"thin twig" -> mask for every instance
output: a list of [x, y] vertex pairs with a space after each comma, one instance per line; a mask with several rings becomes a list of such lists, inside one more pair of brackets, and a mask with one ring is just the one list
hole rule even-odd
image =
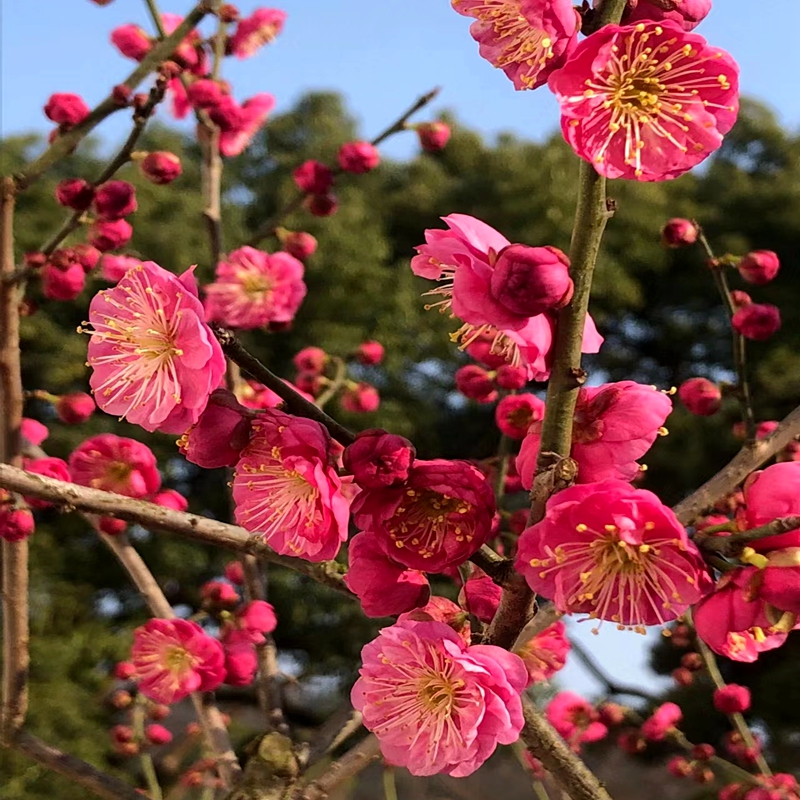
[[729, 557], [736, 557], [740, 554], [742, 549], [752, 542], [786, 533], [800, 528], [800, 516], [789, 516], [778, 518], [767, 524], [745, 531], [724, 536], [707, 535], [705, 531], [694, 535], [693, 540], [702, 550], [724, 554]]
[[[121, 108], [113, 93], [96, 106], [84, 120], [58, 136], [45, 152], [14, 177], [14, 181], [17, 192], [24, 190], [62, 158], [71, 153], [80, 141], [104, 119]], [[174, 32], [153, 47], [121, 85], [132, 91], [161, 63], [169, 58], [184, 37], [193, 30], [209, 11], [206, 2], [202, 0], [187, 15]]]
[[732, 491], [743, 482], [747, 476], [784, 448], [800, 434], [800, 405], [783, 419], [779, 425], [771, 434], [754, 442], [746, 443], [737, 455], [719, 472], [673, 508], [682, 525], [689, 525], [718, 500]]
[[328, 754], [337, 748], [361, 727], [362, 721], [362, 714], [353, 708], [348, 698], [319, 728], [310, 744], [305, 760], [305, 767], [306, 771]]
[[334, 362], [335, 368], [335, 374], [323, 392], [315, 399], [314, 404], [322, 410], [325, 406], [336, 394], [343, 386], [347, 377], [347, 364], [342, 358], [335, 356], [330, 359]]
[[[3, 669], [0, 714], [0, 741], [9, 742], [24, 723], [28, 705], [29, 639], [28, 586], [28, 541], [11, 542], [2, 540], [2, 600], [3, 634], [2, 657]], [[21, 428], [23, 405], [19, 335], [19, 313], [20, 293], [15, 285], [0, 285], [0, 461], [10, 465], [21, 465]], [[12, 178], [3, 178], [0, 187], [0, 276], [14, 272], [14, 225], [15, 193]]]
[[76, 783], [103, 800], [142, 800], [142, 794], [127, 784], [97, 769], [90, 764], [74, 756], [65, 753], [26, 732], [19, 732], [11, 743], [13, 749], [27, 756], [52, 771]]
[[270, 389], [284, 401], [287, 413], [308, 418], [318, 422], [326, 428], [334, 439], [345, 446], [351, 444], [355, 439], [354, 434], [301, 395], [272, 372], [254, 356], [246, 350], [231, 331], [211, 325], [226, 355], [254, 379]]
[[[264, 239], [275, 234], [276, 230], [287, 217], [301, 206], [306, 194], [300, 191], [268, 220], [263, 223], [247, 241], [246, 245], [255, 247]], [[439, 94], [439, 89], [435, 88], [417, 99], [413, 105], [409, 108], [398, 118], [372, 140], [371, 144], [376, 147], [392, 135], [405, 129], [408, 119], [432, 101]], [[344, 171], [339, 167], [332, 169], [335, 176], [340, 174]]]
[[358, 774], [372, 761], [380, 755], [380, 742], [374, 734], [370, 734], [349, 750], [338, 760], [329, 766], [326, 772], [318, 779], [306, 787], [301, 787], [295, 794], [292, 800], [327, 800], [329, 794], [344, 781]]
[[[258, 661], [258, 673], [256, 690], [260, 706], [265, 713], [269, 729], [287, 734], [289, 729], [284, 716], [282, 707], [283, 703], [279, 679], [280, 675], [277, 660], [277, 651], [274, 640], [271, 635], [265, 635], [264, 642], [256, 646]], [[266, 594], [262, 572], [258, 559], [251, 555], [246, 555], [242, 561], [246, 594], [249, 600], [266, 600]]]
[[[743, 421], [745, 425], [747, 441], [753, 442], [756, 438], [756, 426], [752, 395], [748, 377], [746, 349], [746, 339], [731, 326], [734, 368], [737, 374], [737, 395], [741, 407]], [[716, 285], [729, 316], [729, 324], [736, 311], [736, 308], [724, 268], [719, 262], [710, 245], [701, 227], [696, 225], [698, 232], [698, 242], [704, 250], [708, 259], [708, 264]]]
[[151, 529], [172, 533], [191, 540], [257, 556], [264, 561], [286, 567], [300, 573], [349, 597], [354, 596], [344, 583], [340, 566], [334, 561], [314, 563], [275, 553], [265, 543], [262, 536], [252, 534], [240, 527], [199, 516], [162, 507], [152, 503], [49, 478], [0, 463], [0, 486], [22, 494], [41, 498], [63, 507], [126, 520], [140, 524]]

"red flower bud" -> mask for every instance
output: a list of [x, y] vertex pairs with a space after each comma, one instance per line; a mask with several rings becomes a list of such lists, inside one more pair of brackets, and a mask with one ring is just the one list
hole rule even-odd
[[221, 22], [228, 24], [236, 22], [239, 17], [239, 10], [234, 4], [226, 3], [219, 8], [217, 15]]
[[691, 751], [691, 757], [696, 760], [701, 761], [709, 761], [715, 754], [715, 749], [712, 745], [705, 743], [694, 745]]
[[94, 187], [84, 179], [76, 178], [62, 180], [57, 186], [55, 192], [55, 196], [58, 203], [63, 206], [78, 211], [84, 211], [89, 208], [94, 197]]
[[146, 738], [151, 744], [158, 745], [165, 745], [172, 741], [172, 733], [163, 726], [156, 724], [151, 724], [146, 727], [144, 733]]
[[110, 732], [110, 736], [115, 743], [120, 744], [132, 742], [134, 738], [134, 731], [130, 726], [124, 725], [115, 725]]
[[733, 304], [736, 309], [740, 308], [753, 302], [749, 294], [740, 290], [731, 290], [731, 297]]
[[702, 416], [710, 416], [718, 412], [722, 404], [722, 394], [720, 389], [716, 384], [705, 378], [697, 377], [685, 381], [678, 390], [678, 396], [690, 413]]
[[754, 303], [739, 308], [732, 317], [731, 322], [734, 329], [745, 338], [756, 341], [766, 341], [780, 329], [781, 325], [780, 311], [776, 306], [769, 304], [758, 304]]
[[149, 719], [159, 721], [164, 719], [170, 715], [171, 711], [170, 707], [168, 705], [160, 704], [154, 704], [148, 708], [147, 715]]
[[491, 276], [491, 294], [500, 304], [514, 313], [526, 317], [536, 316], [546, 311], [560, 308], [567, 304], [572, 296], [574, 286], [569, 274], [569, 260], [565, 254], [553, 247], [529, 247], [525, 245], [513, 244], [503, 249], [500, 253]]
[[124, 24], [114, 29], [111, 34], [111, 42], [123, 56], [137, 61], [141, 61], [145, 57], [152, 47], [152, 41], [145, 31], [140, 26], [133, 24]]
[[96, 248], [89, 244], [83, 243], [79, 243], [70, 248], [73, 259], [79, 262], [86, 273], [91, 272], [97, 265], [100, 259], [101, 255], [100, 251]]
[[674, 756], [667, 764], [667, 769], [670, 773], [672, 775], [679, 778], [688, 777], [692, 772], [692, 767], [689, 761], [684, 756]]
[[662, 244], [667, 247], [676, 248], [693, 245], [697, 240], [699, 232], [695, 224], [691, 220], [680, 218], [673, 218], [666, 223], [662, 230], [661, 235]]
[[340, 399], [341, 406], [343, 410], [353, 413], [369, 413], [377, 410], [380, 404], [380, 397], [377, 389], [373, 386], [365, 382], [361, 382], [343, 392]]
[[449, 127], [446, 123], [439, 121], [425, 123], [421, 123], [415, 126], [416, 131], [419, 139], [420, 145], [424, 151], [432, 153], [442, 150], [450, 139], [451, 131]]
[[383, 359], [385, 351], [383, 346], [378, 341], [370, 340], [359, 345], [356, 354], [356, 358], [361, 364], [368, 365], [377, 365], [381, 363]]
[[312, 346], [301, 349], [293, 358], [293, 363], [298, 371], [318, 375], [322, 372], [328, 360], [328, 355], [322, 348]]
[[303, 261], [314, 253], [317, 248], [317, 241], [315, 237], [309, 233], [303, 232], [287, 232], [282, 238], [282, 249], [299, 260]]
[[297, 167], [293, 172], [293, 180], [300, 190], [310, 194], [323, 195], [332, 187], [334, 178], [332, 170], [324, 164], [315, 160], [308, 160]]
[[225, 566], [224, 573], [225, 578], [235, 585], [241, 586], [244, 582], [244, 571], [242, 563], [238, 561], [234, 561]]
[[676, 668], [672, 673], [672, 678], [679, 686], [688, 686], [692, 684], [694, 680], [694, 675], [692, 671], [684, 667]]
[[309, 194], [305, 199], [303, 205], [312, 215], [320, 217], [325, 217], [333, 215], [338, 210], [338, 200], [335, 194], [329, 193], [327, 194]]
[[128, 182], [115, 180], [106, 182], [96, 189], [94, 200], [94, 209], [100, 220], [105, 221], [114, 221], [119, 220], [137, 210], [137, 204], [134, 187]]
[[30, 510], [23, 508], [16, 509], [10, 508], [0, 508], [0, 538], [10, 543], [19, 542], [24, 540], [31, 536], [34, 531], [35, 525], [34, 518]]
[[56, 411], [60, 419], [67, 424], [79, 424], [85, 422], [93, 413], [96, 407], [94, 400], [90, 395], [84, 392], [77, 392], [70, 394], [60, 396], [55, 405]]
[[114, 677], [120, 680], [128, 680], [136, 674], [136, 666], [131, 662], [122, 661], [116, 664], [113, 671]]
[[49, 119], [65, 128], [71, 127], [79, 123], [89, 115], [90, 109], [79, 95], [70, 93], [53, 93], [44, 107], [44, 112]]
[[681, 659], [681, 666], [693, 671], [696, 671], [702, 668], [703, 664], [702, 656], [696, 652], [690, 652], [683, 655]]
[[721, 688], [716, 689], [713, 696], [713, 700], [716, 710], [721, 713], [728, 714], [741, 713], [746, 711], [750, 708], [751, 700], [750, 690], [747, 687], [736, 684], [729, 684]]
[[763, 285], [768, 283], [776, 277], [780, 267], [778, 256], [773, 251], [759, 250], [747, 254], [738, 263], [737, 268], [743, 280], [756, 285]]
[[101, 532], [111, 536], [115, 536], [124, 533], [127, 528], [127, 522], [121, 519], [110, 517], [101, 517], [98, 522], [98, 527]]
[[478, 365], [467, 365], [457, 370], [455, 374], [455, 383], [458, 390], [468, 398], [481, 403], [491, 403], [496, 399], [497, 393], [494, 385], [488, 373]]
[[527, 370], [523, 367], [518, 367], [508, 364], [502, 364], [497, 369], [495, 381], [499, 387], [511, 391], [521, 389], [528, 383], [527, 376]]
[[133, 698], [129, 692], [120, 689], [112, 693], [109, 699], [109, 702], [112, 707], [118, 710], [122, 710], [129, 707], [133, 703]]
[[130, 241], [133, 231], [132, 227], [124, 218], [113, 222], [100, 221], [90, 226], [88, 233], [88, 242], [102, 252], [105, 252], [123, 247]]
[[413, 443], [403, 437], [387, 433], [379, 429], [370, 429], [359, 433], [354, 442], [345, 449], [343, 456], [343, 465], [346, 470], [352, 473], [356, 482], [364, 489], [378, 489], [400, 483], [406, 479], [415, 457], [416, 453]]
[[118, 107], [123, 108], [129, 104], [132, 94], [132, 90], [127, 86], [123, 84], [119, 84], [114, 86], [112, 90], [112, 97], [115, 103]]
[[167, 151], [156, 151], [148, 154], [140, 163], [140, 167], [144, 176], [153, 183], [161, 185], [170, 183], [182, 174], [182, 167], [180, 159], [177, 155]]
[[343, 171], [358, 174], [366, 173], [376, 168], [380, 161], [380, 155], [376, 147], [368, 142], [356, 141], [342, 145], [338, 153], [338, 162]]
[[41, 283], [44, 296], [51, 300], [71, 301], [78, 297], [83, 290], [85, 283], [85, 272], [81, 264], [76, 261], [72, 261], [63, 268], [50, 262], [41, 270]]
[[187, 96], [189, 101], [195, 108], [206, 109], [217, 106], [225, 95], [220, 85], [217, 81], [209, 79], [199, 79], [190, 84], [187, 89]]

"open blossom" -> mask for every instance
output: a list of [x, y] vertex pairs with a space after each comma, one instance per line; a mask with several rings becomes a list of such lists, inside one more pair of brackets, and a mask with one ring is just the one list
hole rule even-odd
[[390, 559], [383, 550], [374, 535], [368, 530], [353, 537], [348, 546], [348, 571], [345, 577], [346, 586], [358, 596], [365, 614], [370, 617], [380, 617], [400, 614], [425, 605], [430, 597], [430, 586], [424, 574], [418, 570], [412, 570]]
[[703, 599], [692, 612], [698, 636], [715, 652], [736, 661], [754, 662], [761, 652], [777, 648], [783, 644], [796, 621], [793, 615], [769, 615], [767, 603], [758, 596], [759, 570], [755, 567], [736, 568], [724, 574], [717, 584], [714, 592]]
[[519, 647], [514, 650], [522, 659], [528, 671], [528, 684], [531, 685], [549, 679], [564, 667], [571, 646], [566, 635], [566, 627], [563, 622], [559, 620], [546, 628]]
[[106, 412], [123, 418], [152, 432], [181, 433], [198, 420], [213, 389], [217, 387], [225, 371], [225, 360], [220, 346], [210, 329], [204, 322], [195, 279], [191, 270], [178, 277], [152, 262], [145, 262], [128, 271], [115, 287], [98, 292], [89, 308], [90, 334], [88, 361], [93, 371], [90, 382], [98, 406]]
[[723, 137], [733, 126], [738, 110], [738, 67], [728, 52], [709, 46], [703, 37], [683, 31], [675, 22], [663, 21], [626, 26], [606, 25], [579, 43], [564, 68], [550, 76], [549, 85], [561, 106], [563, 135], [576, 152], [605, 177], [655, 181], [677, 177], [704, 160], [721, 145]]
[[342, 491], [342, 484], [330, 459], [330, 438], [326, 430], [316, 421], [290, 416], [276, 410], [267, 410], [253, 423], [250, 443], [242, 452], [232, 484], [236, 521], [249, 531], [262, 534], [269, 545], [278, 553], [305, 558], [310, 561], [320, 561], [333, 558], [348, 535], [349, 503]]
[[147, 446], [135, 440], [110, 434], [100, 434], [84, 441], [69, 455], [69, 467], [73, 482], [80, 485], [124, 495], [133, 498], [143, 498], [157, 493], [161, 483], [155, 456]]
[[[425, 231], [426, 244], [416, 247], [418, 255], [411, 260], [412, 271], [421, 277], [438, 281], [440, 285], [426, 294], [440, 299], [426, 307], [437, 308], [443, 313], [450, 311], [465, 323], [451, 338], [460, 342], [463, 350], [484, 334], [491, 334], [491, 350], [513, 366], [526, 366], [528, 379], [546, 380], [550, 373], [555, 321], [549, 312], [528, 317], [504, 305], [495, 295], [492, 285], [494, 269], [505, 248], [511, 244], [503, 235], [483, 222], [467, 215], [453, 214], [443, 218], [449, 230], [430, 229]], [[597, 332], [591, 316], [586, 317], [583, 342], [583, 352], [597, 352], [603, 340]]]
[[678, 617], [710, 590], [711, 583], [701, 555], [672, 511], [650, 492], [636, 489], [620, 480], [608, 480], [597, 483], [575, 485], [549, 499], [545, 519], [525, 530], [519, 540], [516, 566], [534, 591], [551, 599], [559, 610], [569, 613], [585, 613], [594, 619], [609, 620], [621, 627], [632, 627], [641, 632], [646, 625], [662, 624]]
[[[640, 472], [637, 460], [647, 452], [659, 434], [667, 432], [661, 427], [672, 409], [670, 397], [650, 387], [629, 380], [595, 387], [581, 387], [576, 405], [571, 454], [578, 464], [577, 482], [586, 483], [613, 478], [631, 480]], [[531, 489], [541, 437], [541, 414], [538, 420], [533, 422], [517, 457], [517, 466], [525, 488]]]
[[526, 393], [524, 394], [508, 395], [499, 402], [495, 410], [495, 421], [501, 433], [514, 439], [524, 439], [532, 423], [542, 420], [544, 415], [544, 402], [534, 395]]
[[225, 261], [221, 261], [217, 266], [215, 282], [205, 287], [207, 319], [236, 328], [251, 329], [263, 327], [272, 322], [291, 322], [306, 294], [306, 286], [303, 280], [304, 267], [301, 262], [284, 252], [269, 254], [251, 247], [245, 246], [230, 253]]
[[581, 744], [599, 741], [607, 735], [608, 729], [599, 719], [599, 715], [593, 705], [583, 698], [573, 692], [559, 692], [549, 704], [545, 712], [548, 720], [558, 732], [577, 753]]
[[687, 31], [693, 30], [710, 12], [712, 5], [712, 0], [661, 0], [638, 0], [637, 2], [628, 4], [634, 8], [627, 8], [622, 20], [627, 24], [644, 21], [663, 21], [670, 20], [679, 24]]
[[238, 123], [230, 129], [221, 132], [219, 146], [221, 156], [232, 157], [241, 154], [250, 143], [257, 132], [264, 124], [275, 105], [274, 96], [268, 93], [259, 93], [241, 103]]
[[152, 619], [134, 631], [134, 641], [131, 653], [131, 660], [136, 669], [136, 677], [141, 693], [157, 703], [171, 704], [196, 691], [212, 691], [220, 685], [224, 677], [224, 653], [221, 643], [206, 633], [197, 623], [180, 619]]
[[453, 7], [459, 13], [477, 20], [470, 26], [470, 34], [478, 42], [480, 55], [502, 70], [513, 82], [516, 89], [533, 89], [545, 83], [549, 74], [562, 66], [575, 42], [579, 27], [579, 18], [575, 11], [571, 0], [453, 0]]
[[498, 744], [511, 744], [518, 738], [523, 722], [520, 694], [526, 683], [527, 675], [520, 658], [498, 647], [487, 645], [468, 646], [453, 630], [443, 623], [405, 620], [381, 630], [377, 638], [363, 648], [360, 676], [351, 693], [352, 705], [363, 714], [364, 725], [378, 737], [383, 755], [389, 763], [405, 767], [414, 775], [448, 774], [458, 778], [471, 774], [493, 753]]
[[399, 485], [364, 491], [356, 498], [353, 508], [355, 523], [360, 529], [373, 531], [389, 557], [412, 569], [435, 572], [463, 563], [489, 539], [495, 510], [494, 494], [486, 478], [477, 468], [466, 462], [437, 459], [415, 461], [405, 482]]
[[240, 59], [245, 59], [255, 54], [262, 46], [271, 42], [281, 33], [287, 15], [284, 11], [276, 9], [258, 8], [251, 15], [240, 20], [235, 31], [231, 37], [228, 46], [229, 51]]
[[666, 702], [655, 709], [653, 713], [641, 726], [641, 734], [647, 739], [651, 741], [662, 741], [666, 736], [669, 731], [676, 727], [683, 717], [681, 708], [677, 704], [670, 702]]

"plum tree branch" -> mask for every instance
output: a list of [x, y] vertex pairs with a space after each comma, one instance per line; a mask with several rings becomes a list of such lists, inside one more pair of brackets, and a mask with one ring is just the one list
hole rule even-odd
[[719, 553], [727, 557], [736, 557], [741, 554], [742, 549], [752, 542], [768, 537], [780, 535], [800, 528], [800, 516], [788, 516], [779, 518], [759, 527], [729, 535], [709, 535], [704, 532], [695, 534], [694, 541], [702, 550]]
[[341, 567], [334, 561], [311, 563], [298, 558], [277, 554], [268, 547], [261, 536], [252, 534], [238, 526], [162, 507], [155, 504], [34, 474], [5, 464], [0, 464], [0, 486], [25, 495], [42, 498], [70, 510], [84, 511], [134, 522], [149, 528], [175, 534], [191, 540], [257, 556], [264, 561], [289, 568], [350, 597], [354, 596], [344, 584]]
[[[57, 137], [44, 153], [32, 162], [23, 170], [14, 176], [15, 191], [22, 191], [40, 177], [62, 158], [68, 155], [84, 137], [107, 117], [122, 108], [112, 92], [79, 123]], [[194, 29], [210, 10], [206, 2], [202, 0], [186, 16], [176, 29], [152, 48], [128, 77], [122, 82], [122, 86], [132, 91], [161, 63], [169, 58], [183, 38]]]

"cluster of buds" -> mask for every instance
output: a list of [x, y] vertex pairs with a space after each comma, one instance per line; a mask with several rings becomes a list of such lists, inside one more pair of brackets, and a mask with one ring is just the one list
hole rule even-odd
[[4, 489], [0, 489], [0, 539], [10, 543], [24, 541], [34, 533], [35, 521], [33, 515], [23, 502]]
[[694, 746], [687, 756], [674, 756], [667, 764], [667, 769], [672, 776], [680, 778], [689, 778], [695, 782], [704, 785], [713, 782], [715, 775], [709, 763], [716, 754], [714, 747], [709, 744], [702, 743]]

